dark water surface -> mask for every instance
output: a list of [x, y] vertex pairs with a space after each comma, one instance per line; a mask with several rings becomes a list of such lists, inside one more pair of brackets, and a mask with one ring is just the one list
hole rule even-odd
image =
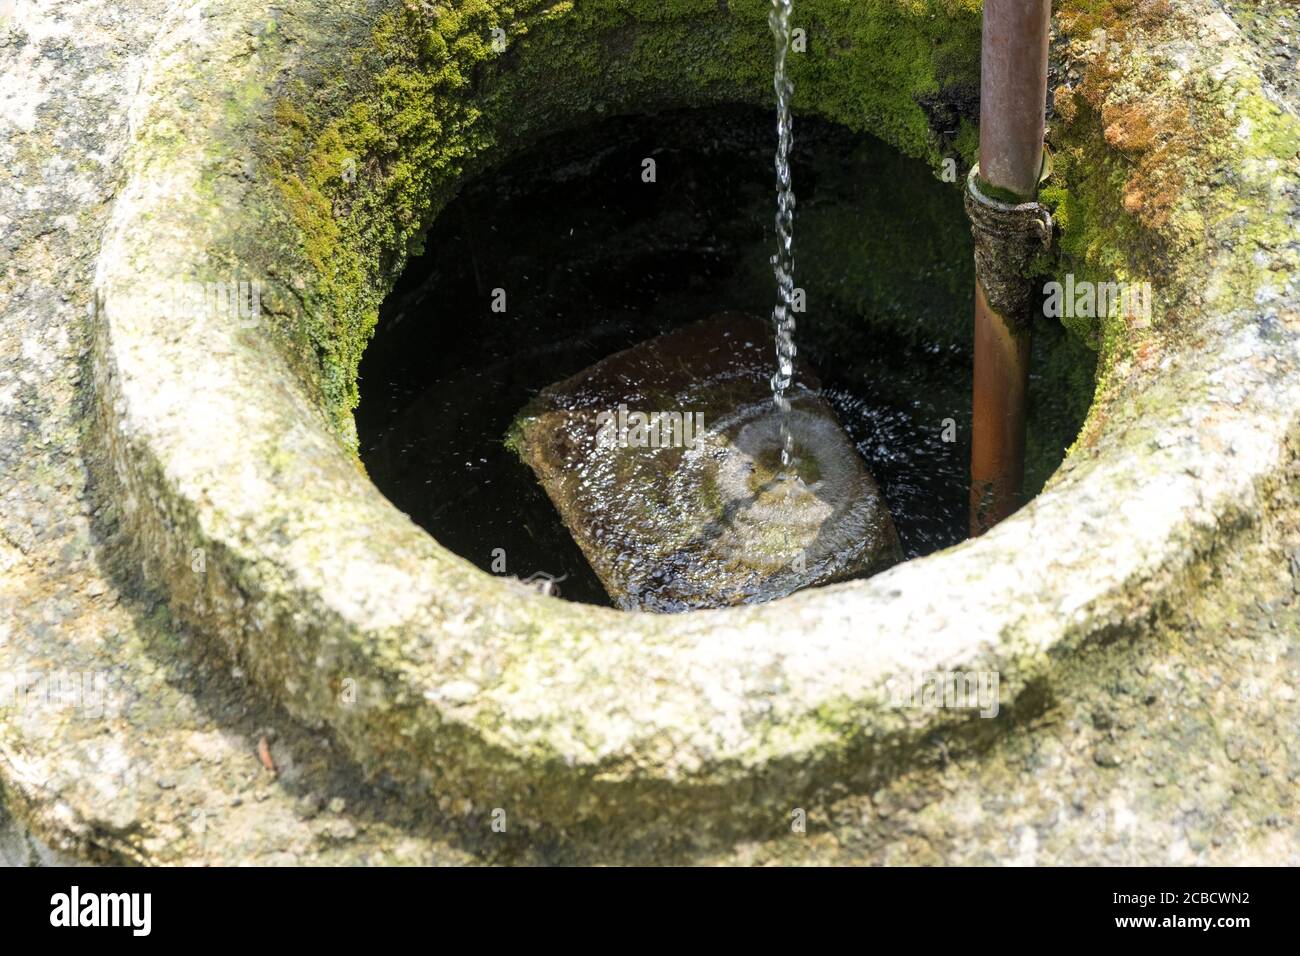
[[[611, 120], [581, 131], [559, 135], [468, 184], [433, 224], [423, 255], [412, 260], [381, 313], [379, 329], [361, 364], [361, 403], [357, 415], [363, 461], [378, 489], [447, 547], [486, 569], [524, 577], [543, 572], [560, 578], [563, 597], [608, 605], [605, 593], [530, 470], [502, 442], [513, 418], [537, 391], [642, 340], [728, 309], [770, 316], [775, 295], [769, 258], [774, 244], [772, 162], [774, 130], [770, 111], [730, 108]], [[955, 544], [965, 537], [970, 408], [969, 347], [973, 274], [969, 234], [959, 190], [877, 140], [820, 122], [796, 121], [792, 176], [796, 195], [795, 283], [807, 293], [806, 311], [798, 316], [797, 347], [820, 375], [826, 396], [883, 490], [908, 558]], [[1084, 409], [1060, 398], [1062, 367], [1074, 378], [1089, 358], [1051, 326], [1036, 333], [1031, 399], [1029, 485], [1036, 492], [1076, 435]], [[505, 290], [506, 312], [492, 311], [495, 289]], [[645, 159], [655, 161], [655, 182], [642, 181]]]

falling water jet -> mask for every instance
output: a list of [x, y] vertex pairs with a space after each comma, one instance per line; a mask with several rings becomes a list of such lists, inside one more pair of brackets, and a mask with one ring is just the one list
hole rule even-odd
[[793, 301], [793, 219], [795, 199], [791, 183], [789, 157], [792, 140], [792, 119], [789, 105], [794, 86], [786, 71], [786, 59], [791, 40], [791, 19], [793, 0], [773, 0], [769, 20], [776, 44], [774, 83], [777, 101], [777, 126], [778, 138], [775, 162], [777, 193], [777, 210], [776, 214], [777, 250], [772, 259], [777, 289], [777, 300], [773, 315], [776, 338], [776, 369], [771, 380], [773, 402], [781, 420], [780, 430], [782, 477], [795, 476], [794, 441], [790, 425], [790, 403], [785, 393], [792, 384], [796, 351], [793, 337], [795, 328]]

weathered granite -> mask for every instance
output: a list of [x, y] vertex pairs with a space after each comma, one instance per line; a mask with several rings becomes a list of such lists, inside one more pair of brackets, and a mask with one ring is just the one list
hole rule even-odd
[[[258, 4], [87, 1], [23, 7], [0, 39], [0, 92], [10, 104], [0, 145], [0, 245], [7, 251], [0, 283], [0, 668], [7, 673], [102, 673], [120, 705], [94, 713], [52, 702], [0, 713], [0, 787], [21, 829], [57, 851], [113, 862], [428, 862], [604, 860], [959, 862], [1297, 862], [1296, 555], [1297, 332], [1294, 237], [1297, 172], [1287, 158], [1259, 153], [1294, 121], [1261, 110], [1266, 94], [1217, 4], [1182, 0], [1153, 33], [1178, 58], [1190, 105], [1233, 121], [1199, 143], [1217, 157], [1186, 192], [1214, 236], [1176, 249], [1177, 310], [1161, 306], [1156, 340], [1106, 361], [1107, 379], [1086, 436], [1041, 498], [984, 539], [874, 577], [754, 608], [683, 615], [667, 627], [646, 616], [579, 610], [491, 581], [444, 553], [366, 488], [310, 386], [255, 338], [224, 327], [195, 342], [167, 318], [160, 281], [225, 272], [200, 266], [213, 235], [267, 223], [269, 206], [241, 207], [231, 189], [245, 167], [206, 139], [240, 79], [302, 68], [310, 32], [284, 17], [299, 42], [272, 54], [249, 53], [265, 12]], [[998, 720], [890, 709], [889, 680], [939, 667], [997, 669], [1005, 695]], [[1137, 52], [1121, 62], [1114, 94], [1140, 99], [1171, 71], [1147, 71]], [[208, 79], [185, 92], [187, 54], [206, 54]], [[409, 799], [423, 769], [437, 771], [436, 800]], [[328, 24], [333, 4], [280, 4]], [[90, 275], [100, 269], [104, 307], [93, 313]], [[794, 809], [808, 810], [809, 833], [791, 832]], [[490, 828], [497, 807], [512, 821], [505, 835]], [[1214, 30], [1213, 43], [1183, 43], [1194, 30]], [[92, 338], [100, 363], [86, 374]]]

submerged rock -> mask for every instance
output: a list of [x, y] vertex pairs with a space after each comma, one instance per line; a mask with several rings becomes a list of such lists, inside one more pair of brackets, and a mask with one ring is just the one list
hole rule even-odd
[[515, 421], [509, 441], [536, 474], [615, 604], [625, 609], [672, 611], [764, 601], [807, 587], [880, 571], [901, 559], [898, 537], [880, 491], [825, 400], [810, 367], [799, 361], [790, 398], [796, 462], [789, 477], [783, 477], [780, 465], [780, 421], [771, 399], [772, 335], [767, 322], [747, 315], [724, 314], [625, 350], [542, 392]]

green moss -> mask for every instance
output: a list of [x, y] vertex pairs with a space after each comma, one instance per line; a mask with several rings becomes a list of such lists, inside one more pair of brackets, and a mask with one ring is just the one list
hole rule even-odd
[[511, 422], [503, 441], [503, 446], [518, 457], [521, 462], [527, 463], [525, 451], [526, 443], [526, 434], [532, 422], [543, 411], [543, 403], [535, 396], [529, 403]]
[[979, 129], [978, 125], [963, 117], [960, 122], [959, 132], [953, 141], [953, 145], [967, 169], [977, 163], [979, 143]]
[[1085, 421], [1094, 396], [1098, 353], [1053, 320], [1037, 322], [1033, 338], [1026, 438], [1024, 487], [1027, 497], [1036, 496], [1060, 464], [1063, 456], [1076, 439], [1078, 425]]
[[[966, 349], [970, 342], [971, 310], [954, 310], [953, 302], [973, 301], [974, 273], [970, 232], [959, 189], [938, 187], [926, 167], [885, 150], [864, 149], [855, 163], [813, 163], [820, 185], [842, 196], [861, 192], [862, 199], [851, 207], [818, 207], [803, 214], [797, 227], [800, 284], [819, 290], [836, 314], [870, 317], [872, 328], [920, 351], [931, 348]], [[767, 262], [752, 263], [754, 285], [765, 285], [768, 280]], [[826, 334], [833, 335], [824, 312], [817, 323]], [[908, 229], [882, 228], [881, 223], [908, 223]], [[828, 355], [840, 352], [828, 342], [821, 344]]]
[[[784, 469], [781, 460], [781, 452], [779, 448], [766, 449], [755, 458], [753, 471], [749, 474], [748, 483], [750, 492], [756, 495], [773, 486]], [[820, 462], [810, 448], [796, 446], [795, 455], [795, 471], [799, 478], [807, 485], [815, 484], [820, 479], [822, 474]]]
[[[1066, 320], [1067, 329], [1100, 352], [1097, 397], [1080, 441], [1089, 444], [1107, 415], [1109, 403], [1135, 370], [1155, 368], [1158, 357], [1181, 337], [1192, 333], [1183, 317], [1201, 314], [1206, 305], [1219, 315], [1254, 306], [1255, 290], [1276, 280], [1249, 253], [1252, 245], [1265, 250], [1286, 250], [1289, 225], [1279, 200], [1257, 184], [1269, 177], [1260, 167], [1294, 164], [1300, 142], [1300, 122], [1263, 97], [1258, 78], [1244, 72], [1232, 74], [1232, 82], [1212, 83], [1202, 74], [1182, 76], [1152, 63], [1166, 41], [1188, 29], [1160, 0], [1068, 0], [1057, 15], [1066, 38], [1083, 44], [1098, 26], [1107, 29], [1107, 53], [1090, 56], [1078, 85], [1056, 91], [1056, 120], [1048, 137], [1055, 150], [1056, 175], [1042, 197], [1053, 206], [1061, 236], [1059, 273], [1093, 281], [1151, 281], [1157, 290], [1153, 322], [1132, 322], [1116, 310], [1097, 320]], [[1247, 248], [1224, 257], [1212, 245], [1215, 235], [1243, 235]], [[1192, 299], [1193, 308], [1181, 308], [1183, 298]]]
[[[313, 285], [302, 294], [309, 314], [297, 337], [318, 358], [320, 390], [341, 434], [350, 435], [358, 362], [375, 325], [379, 304], [430, 222], [466, 174], [548, 132], [589, 121], [592, 115], [733, 100], [769, 101], [772, 47], [765, 0], [733, 0], [725, 11], [713, 0], [545, 2], [472, 0], [454, 7], [411, 4], [377, 23], [370, 49], [355, 51], [336, 75], [317, 87], [287, 86], [280, 90], [273, 167], [282, 200], [301, 238], [300, 254]], [[979, 20], [976, 0], [873, 0], [846, 8], [833, 0], [806, 0], [796, 11], [797, 26], [806, 31], [808, 52], [791, 54], [796, 107], [877, 134], [911, 155], [938, 161], [942, 147], [921, 104], [942, 100], [947, 90], [977, 83]], [[505, 30], [506, 50], [494, 49], [492, 29]]]
[[1008, 189], [991, 184], [977, 173], [979, 189], [986, 197], [1005, 204], [1016, 205], [1030, 201], [1034, 197], [1022, 196]]

